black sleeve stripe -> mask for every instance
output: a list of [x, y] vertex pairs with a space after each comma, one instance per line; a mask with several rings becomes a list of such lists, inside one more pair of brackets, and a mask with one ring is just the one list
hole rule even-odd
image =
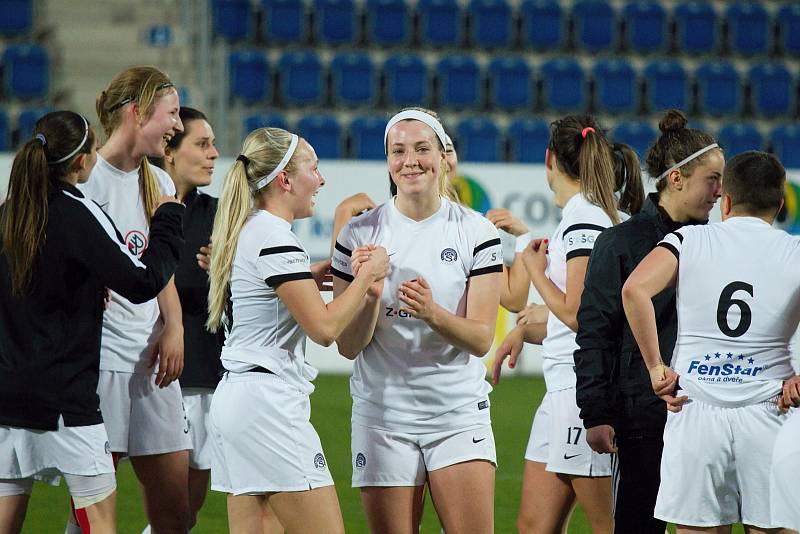
[[503, 266], [500, 264], [494, 265], [473, 270], [468, 274], [468, 278], [491, 273], [503, 273]]
[[593, 230], [601, 232], [607, 228], [596, 224], [585, 223], [575, 224], [570, 226], [563, 232], [563, 236], [565, 236], [569, 233], [573, 231], [584, 230]]
[[291, 252], [297, 252], [306, 253], [302, 248], [295, 246], [288, 245], [286, 246], [280, 246], [265, 248], [260, 251], [259, 256], [263, 256]]
[[331, 273], [341, 279], [348, 282], [352, 282], [355, 278], [351, 275], [340, 271], [333, 267], [331, 267]]
[[568, 261], [573, 258], [580, 257], [587, 257], [591, 255], [592, 249], [577, 249], [571, 251], [566, 254], [566, 260]]
[[675, 247], [675, 246], [669, 243], [665, 242], [660, 242], [657, 246], [663, 247], [673, 253], [675, 257], [679, 260], [679, 252]]
[[500, 238], [494, 238], [483, 243], [475, 247], [473, 251], [473, 256], [477, 255], [480, 251], [493, 246], [501, 245], [501, 241]]
[[300, 280], [313, 279], [312, 273], [308, 272], [299, 272], [297, 273], [291, 273], [272, 276], [265, 279], [266, 284], [273, 287], [285, 282]]
[[353, 252], [342, 245], [337, 241], [335, 244], [335, 249], [337, 250], [348, 257], [351, 257], [352, 253]]
[[678, 232], [672, 232], [669, 234], [676, 236], [681, 243], [683, 243], [683, 239], [684, 239], [683, 235]]

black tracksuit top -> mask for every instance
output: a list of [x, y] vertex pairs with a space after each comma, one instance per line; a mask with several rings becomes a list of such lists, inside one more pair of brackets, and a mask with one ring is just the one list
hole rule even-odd
[[12, 296], [9, 269], [5, 254], [0, 254], [0, 425], [42, 430], [57, 430], [60, 415], [66, 426], [83, 426], [102, 423], [97, 393], [104, 292], [106, 287], [135, 303], [144, 302], [156, 297], [175, 271], [183, 243], [181, 226], [184, 206], [176, 203], [163, 204], [153, 216], [150, 228], [150, 245], [138, 261], [129, 253], [113, 223], [95, 203], [86, 199], [78, 189], [64, 182], [52, 183], [48, 199], [48, 215], [45, 238], [33, 265], [31, 283], [22, 296]]
[[[612, 425], [618, 435], [655, 434], [662, 435], [666, 417], [666, 404], [653, 393], [648, 371], [625, 316], [621, 295], [622, 286], [635, 268], [666, 234], [684, 226], [672, 220], [666, 212], [658, 206], [659, 196], [653, 192], [648, 197], [641, 212], [622, 223], [603, 231], [597, 239], [590, 257], [577, 319], [579, 327], [576, 338], [578, 348], [574, 354], [576, 377], [577, 402], [585, 427], [589, 428], [605, 424]], [[666, 358], [671, 358], [677, 335], [677, 316], [675, 290], [669, 287], [653, 298], [661, 353]]]

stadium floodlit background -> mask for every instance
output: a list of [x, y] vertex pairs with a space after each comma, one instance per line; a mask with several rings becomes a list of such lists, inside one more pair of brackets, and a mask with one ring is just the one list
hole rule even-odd
[[[115, 73], [132, 64], [154, 64], [167, 71], [180, 90], [181, 102], [207, 112], [222, 155], [215, 173], [214, 191], [247, 131], [266, 125], [287, 127], [308, 139], [339, 181], [329, 179], [320, 213], [303, 235], [316, 242], [317, 257], [323, 255], [335, 203], [349, 192], [362, 189], [364, 172], [374, 175], [385, 199], [382, 135], [387, 116], [403, 106], [420, 105], [437, 110], [457, 144], [461, 165], [460, 185], [469, 205], [483, 211], [493, 206], [513, 207], [536, 234], [549, 235], [559, 217], [549, 210], [541, 163], [551, 120], [566, 113], [587, 111], [597, 115], [614, 140], [628, 143], [642, 155], [656, 136], [661, 111], [675, 106], [689, 115], [692, 124], [716, 134], [728, 156], [750, 149], [772, 150], [788, 168], [800, 169], [800, 127], [797, 123], [800, 70], [800, 1], [445, 0], [0, 0], [0, 182], [3, 194], [14, 147], [30, 137], [34, 122], [47, 111], [66, 108], [82, 112], [97, 126], [93, 100]], [[533, 411], [544, 393], [542, 380], [534, 376], [508, 379], [492, 394], [500, 464], [497, 486], [497, 532], [512, 532], [519, 499], [523, 452]], [[316, 423], [328, 452], [349, 533], [366, 531], [356, 492], [349, 487], [349, 424], [346, 376], [322, 376], [313, 399]], [[59, 532], [66, 514], [66, 491], [36, 487], [25, 532]], [[138, 491], [128, 467], [123, 467], [119, 502], [121, 532], [139, 532], [144, 523]], [[224, 532], [224, 498], [211, 494], [196, 532]], [[787, 205], [779, 223], [790, 232], [800, 231], [798, 182], [787, 185]], [[423, 531], [439, 532], [428, 505]], [[570, 532], [587, 531], [581, 515], [575, 515]], [[328, 369], [347, 370], [344, 362]]]

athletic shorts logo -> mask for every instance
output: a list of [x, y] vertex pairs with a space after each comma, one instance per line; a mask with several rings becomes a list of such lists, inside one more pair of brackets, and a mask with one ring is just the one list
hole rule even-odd
[[366, 458], [364, 454], [360, 452], [356, 455], [355, 463], [355, 467], [358, 469], [364, 469], [366, 465]]
[[485, 440], [487, 438], [485, 437], [479, 439], [477, 439], [474, 437], [473, 436], [472, 441], [475, 445], [476, 444], [481, 442]]
[[441, 253], [441, 260], [450, 263], [455, 261], [459, 258], [455, 250], [451, 248], [445, 248]]
[[148, 245], [147, 236], [138, 230], [132, 230], [125, 235], [125, 244], [131, 253], [138, 257], [144, 252]]
[[322, 453], [317, 453], [314, 458], [314, 466], [318, 469], [323, 470], [326, 466], [326, 462], [324, 457]]
[[478, 410], [482, 410], [488, 408], [489, 405], [487, 400], [483, 400], [478, 403]]
[[104, 446], [105, 454], [107, 454], [107, 455], [111, 453], [109, 441], [106, 441]]
[[567, 455], [565, 452], [564, 457], [564, 459], [567, 460], [574, 458], [581, 455], [581, 453], [576, 454], [572, 455]]

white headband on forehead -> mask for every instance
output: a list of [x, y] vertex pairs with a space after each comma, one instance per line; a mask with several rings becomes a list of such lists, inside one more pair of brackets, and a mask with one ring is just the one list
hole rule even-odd
[[447, 136], [441, 123], [432, 116], [427, 113], [417, 110], [406, 110], [394, 115], [389, 121], [385, 129], [384, 140], [385, 151], [388, 153], [387, 141], [389, 132], [392, 127], [399, 122], [405, 120], [416, 120], [424, 123], [432, 128], [441, 142], [442, 147], [446, 147], [446, 143]]
[[291, 134], [291, 141], [286, 153], [273, 171], [258, 181], [255, 186], [256, 192], [264, 187], [265, 187], [285, 168], [295, 151], [299, 141], [299, 137], [295, 134]]
[[682, 166], [691, 161], [711, 150], [718, 147], [718, 143], [713, 143], [697, 151], [686, 158], [677, 163], [662, 173], [656, 180], [659, 180], [664, 177], [668, 175], [673, 171], [678, 169]]

